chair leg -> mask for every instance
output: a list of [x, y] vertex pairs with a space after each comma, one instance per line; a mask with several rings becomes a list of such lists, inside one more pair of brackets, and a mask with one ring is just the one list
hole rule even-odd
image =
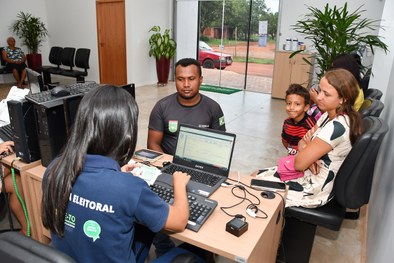
[[347, 209], [346, 213], [345, 214], [345, 219], [356, 220], [359, 218], [360, 212], [360, 208], [356, 209]]
[[304, 222], [294, 218], [286, 217], [285, 222], [285, 227], [283, 231], [281, 248], [280, 248], [278, 257], [277, 262], [296, 263], [308, 263], [310, 256], [312, 248], [316, 230], [316, 225], [311, 224]]

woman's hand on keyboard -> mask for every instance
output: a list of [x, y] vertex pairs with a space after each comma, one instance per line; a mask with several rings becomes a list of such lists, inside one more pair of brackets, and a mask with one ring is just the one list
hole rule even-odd
[[180, 172], [178, 171], [173, 174], [173, 182], [174, 188], [182, 187], [182, 188], [186, 187], [186, 186], [190, 179], [190, 175], [189, 175], [186, 173]]
[[164, 228], [171, 231], [178, 232], [183, 231], [187, 224], [189, 216], [189, 207], [186, 190], [186, 186], [190, 179], [189, 175], [185, 173], [177, 171], [173, 175], [174, 200], [173, 205], [170, 205], [170, 209], [168, 217]]

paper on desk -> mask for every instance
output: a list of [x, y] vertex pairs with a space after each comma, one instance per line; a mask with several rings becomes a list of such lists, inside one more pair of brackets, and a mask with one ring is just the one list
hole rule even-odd
[[21, 89], [15, 86], [13, 86], [10, 90], [6, 98], [0, 101], [0, 126], [2, 126], [6, 125], [10, 123], [7, 101], [11, 100], [15, 100], [20, 101], [25, 98], [25, 95], [27, 95], [29, 91], [29, 89]]
[[[132, 174], [139, 177], [144, 180], [150, 185], [154, 184], [154, 183], [159, 175], [161, 174], [161, 171], [157, 168], [152, 166], [148, 166], [143, 164], [139, 167], [137, 167], [132, 170]], [[131, 163], [135, 163], [134, 161], [132, 162], [128, 162]]]

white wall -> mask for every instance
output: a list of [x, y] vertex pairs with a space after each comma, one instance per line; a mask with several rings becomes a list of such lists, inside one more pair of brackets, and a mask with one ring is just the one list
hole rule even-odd
[[[47, 25], [50, 33], [49, 44], [51, 46], [71, 47], [78, 48], [88, 48], [91, 50], [89, 62], [90, 67], [86, 80], [92, 80], [98, 82], [99, 78], [98, 49], [97, 41], [96, 18], [95, 0], [86, 0], [82, 1], [74, 0], [69, 0], [65, 1], [59, 0], [45, 0], [45, 5], [47, 9], [46, 17], [48, 22]], [[43, 58], [45, 58], [47, 64], [49, 64], [48, 59], [49, 51], [46, 53], [43, 52]]]
[[176, 39], [178, 46], [176, 57], [176, 60], [186, 57], [192, 58], [196, 58], [197, 43], [198, 27], [198, 0], [178, 0], [176, 4], [176, 34]]
[[[394, 12], [394, 6], [393, 1], [386, 1], [382, 17], [381, 25], [384, 27], [380, 30], [379, 35], [382, 36], [382, 40], [386, 43], [392, 44], [389, 47], [389, 51], [386, 55], [382, 50], [376, 50], [375, 57], [372, 69], [373, 78], [370, 81], [369, 87], [378, 89], [382, 90], [383, 94], [382, 100], [387, 101], [385, 97], [390, 88], [392, 89], [393, 85], [392, 72], [393, 68], [392, 61], [394, 61], [394, 22], [393, 18]], [[381, 63], [384, 61], [386, 63]]]
[[173, 0], [148, 0], [142, 1], [126, 0], [126, 9], [127, 59], [128, 81], [134, 83], [138, 86], [156, 83], [157, 81], [155, 63], [155, 59], [148, 56], [149, 47], [149, 43], [148, 41], [151, 34], [148, 32], [151, 27], [158, 24], [161, 28], [163, 33], [165, 29], [169, 29], [173, 30], [173, 21], [172, 17], [173, 13]]
[[385, 106], [382, 116], [389, 124], [390, 129], [381, 148], [377, 164], [375, 170], [375, 174], [370, 201], [368, 217], [367, 244], [367, 263], [382, 262], [393, 262], [394, 256], [392, 251], [394, 242], [394, 226], [393, 222], [394, 214], [394, 179], [393, 175], [394, 167], [394, 150], [393, 146], [394, 136], [394, 107], [392, 103], [394, 99], [394, 92], [393, 88], [394, 78], [394, 1], [386, 1], [382, 17], [385, 30], [381, 30], [380, 34], [386, 38], [384, 40], [389, 46], [390, 53], [386, 54], [380, 51], [375, 56], [372, 72], [373, 70], [374, 75], [370, 83], [371, 86], [382, 90], [384, 95], [383, 99]]

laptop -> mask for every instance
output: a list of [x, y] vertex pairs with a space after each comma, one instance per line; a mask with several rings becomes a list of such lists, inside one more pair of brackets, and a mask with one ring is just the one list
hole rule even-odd
[[44, 84], [43, 79], [41, 74], [29, 68], [26, 68], [27, 77], [30, 91], [31, 94], [41, 93], [39, 92], [43, 91], [47, 90]]
[[172, 163], [162, 168], [162, 173], [156, 180], [172, 186], [172, 173], [175, 171], [185, 171], [192, 177], [187, 186], [187, 192], [191, 192], [208, 198], [228, 177], [235, 143], [236, 135], [231, 133], [210, 129], [181, 124], [179, 128], [179, 132], [177, 140], [176, 149]]

